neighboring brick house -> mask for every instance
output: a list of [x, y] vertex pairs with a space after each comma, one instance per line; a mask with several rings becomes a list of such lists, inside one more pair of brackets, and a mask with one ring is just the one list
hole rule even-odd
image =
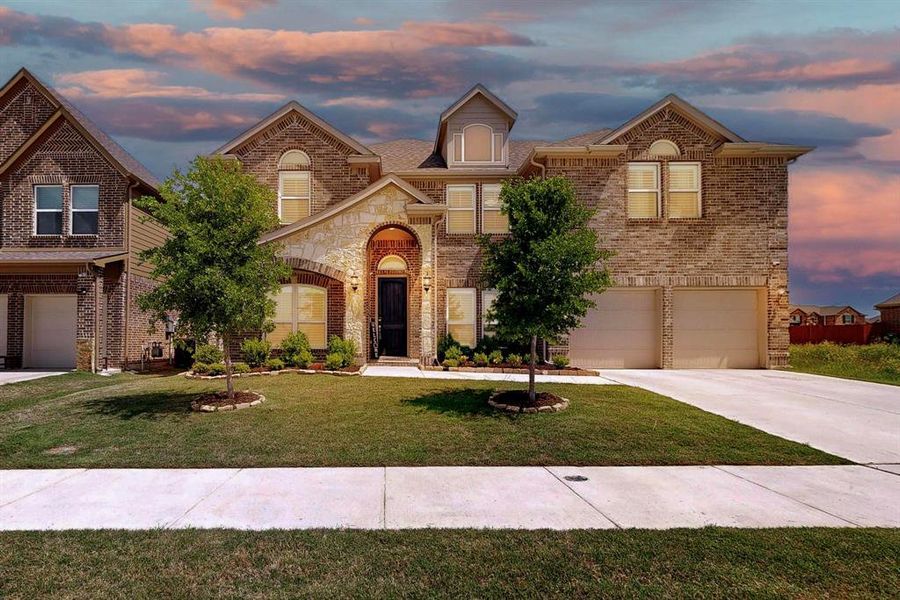
[[790, 310], [790, 326], [807, 325], [853, 325], [866, 323], [866, 318], [864, 314], [848, 305], [841, 306], [791, 305]]
[[601, 294], [582, 327], [549, 351], [568, 352], [575, 365], [593, 367], [779, 367], [788, 360], [788, 164], [812, 148], [747, 141], [679, 98], [669, 95], [615, 130], [600, 129], [554, 143], [509, 139], [518, 114], [483, 86], [476, 85], [440, 115], [435, 141], [398, 140], [365, 147], [293, 101], [217, 150], [216, 154], [238, 160], [279, 193], [277, 210], [284, 225], [264, 236], [260, 243], [278, 243], [295, 273], [279, 294], [274, 342], [290, 331], [304, 330], [320, 351], [331, 333], [355, 339], [366, 362], [377, 356], [400, 356], [426, 362], [434, 359], [438, 338], [449, 331], [462, 342], [474, 345], [486, 330], [482, 315], [494, 292], [481, 287], [478, 234], [504, 235], [507, 223], [498, 203], [499, 183], [514, 176], [564, 175], [574, 182], [579, 198], [597, 212], [594, 222], [604, 246], [616, 252], [609, 264], [618, 287]]
[[154, 176], [66, 100], [23, 68], [0, 89], [0, 299], [0, 353], [8, 367], [103, 369], [122, 367], [126, 360], [139, 361], [145, 347], [166, 341], [164, 330], [150, 335], [147, 319], [136, 306], [135, 297], [153, 285], [148, 266], [136, 259], [141, 249], [158, 244], [166, 232], [132, 205], [131, 199], [156, 192]]
[[882, 324], [882, 333], [893, 333], [900, 334], [900, 293], [899, 293], [874, 306], [880, 312], [880, 321]]

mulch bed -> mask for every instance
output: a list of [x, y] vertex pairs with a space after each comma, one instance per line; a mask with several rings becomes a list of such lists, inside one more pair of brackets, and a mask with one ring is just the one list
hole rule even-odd
[[227, 392], [221, 392], [207, 393], [197, 397], [191, 404], [191, 408], [195, 411], [204, 412], [214, 412], [224, 410], [234, 410], [246, 408], [260, 404], [265, 398], [261, 394], [245, 391], [235, 391], [232, 399], [227, 398]]
[[552, 393], [544, 392], [536, 393], [534, 402], [531, 401], [526, 390], [509, 390], [493, 394], [487, 403], [497, 409], [509, 412], [523, 412], [527, 413], [546, 412], [558, 412], [568, 407], [569, 401]]

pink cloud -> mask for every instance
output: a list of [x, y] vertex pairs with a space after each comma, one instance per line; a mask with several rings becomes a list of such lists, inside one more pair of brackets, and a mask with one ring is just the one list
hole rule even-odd
[[255, 93], [225, 93], [209, 91], [201, 87], [168, 85], [161, 83], [167, 76], [162, 72], [134, 68], [130, 69], [109, 69], [77, 72], [60, 75], [55, 78], [61, 92], [72, 98], [98, 98], [111, 99], [156, 98], [251, 102], [276, 102], [284, 99], [283, 94]]
[[828, 281], [841, 272], [849, 272], [862, 277], [877, 275], [900, 275], [900, 176], [857, 169], [804, 168], [792, 171], [790, 185], [790, 222], [791, 264], [807, 272], [811, 280]]
[[232, 20], [238, 20], [244, 17], [247, 12], [260, 9], [266, 6], [271, 6], [276, 4], [277, 0], [193, 0], [193, 3], [209, 15], [215, 18], [224, 18]]
[[366, 108], [387, 108], [393, 106], [394, 102], [385, 98], [377, 98], [365, 96], [351, 96], [349, 97], [342, 97], [330, 99], [322, 103], [323, 106], [348, 106]]

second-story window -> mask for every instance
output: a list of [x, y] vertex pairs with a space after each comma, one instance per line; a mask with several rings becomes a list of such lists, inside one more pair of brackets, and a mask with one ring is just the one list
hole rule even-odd
[[843, 314], [842, 316], [842, 320], [843, 324], [853, 324], [855, 321], [855, 316], [852, 314], [847, 313], [849, 314]]
[[701, 214], [700, 163], [685, 163], [669, 162], [668, 167], [668, 192], [667, 201], [669, 218], [699, 218]]
[[492, 127], [482, 124], [472, 124], [466, 126], [461, 133], [454, 133], [453, 138], [453, 162], [460, 163], [503, 163], [503, 134], [494, 132]]
[[71, 235], [98, 235], [99, 185], [76, 185], [71, 187], [71, 217], [70, 221]]
[[35, 234], [40, 235], [62, 235], [63, 229], [63, 185], [40, 185], [34, 187], [35, 199]]
[[629, 163], [627, 173], [627, 218], [659, 218], [660, 188], [659, 163]]
[[281, 223], [292, 223], [306, 217], [311, 214], [311, 194], [310, 161], [307, 154], [299, 150], [291, 150], [283, 154], [279, 162], [279, 188], [278, 215]]
[[502, 234], [509, 233], [509, 227], [508, 216], [502, 213], [500, 197], [501, 184], [482, 184], [482, 232], [487, 233]]
[[446, 189], [448, 210], [447, 217], [447, 234], [475, 234], [475, 185], [448, 185]]

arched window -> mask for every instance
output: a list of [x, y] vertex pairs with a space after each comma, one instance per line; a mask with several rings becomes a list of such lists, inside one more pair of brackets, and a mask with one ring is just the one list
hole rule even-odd
[[407, 263], [402, 257], [395, 255], [388, 255], [380, 260], [377, 267], [378, 270], [393, 270], [398, 271], [407, 269]]
[[309, 157], [305, 152], [298, 150], [289, 150], [282, 155], [279, 161], [279, 191], [278, 214], [281, 223], [291, 223], [311, 215], [311, 196], [310, 161]]
[[502, 133], [495, 133], [492, 127], [484, 124], [473, 124], [465, 126], [462, 132], [453, 134], [453, 141], [452, 162], [458, 163], [462, 162], [479, 163], [500, 163], [504, 161], [503, 150], [504, 142]]
[[297, 169], [308, 168], [310, 165], [310, 160], [308, 155], [304, 152], [300, 150], [289, 150], [282, 155], [279, 161], [279, 170]]
[[649, 155], [656, 157], [676, 157], [680, 156], [680, 150], [676, 144], [668, 140], [657, 140], [649, 147]]

